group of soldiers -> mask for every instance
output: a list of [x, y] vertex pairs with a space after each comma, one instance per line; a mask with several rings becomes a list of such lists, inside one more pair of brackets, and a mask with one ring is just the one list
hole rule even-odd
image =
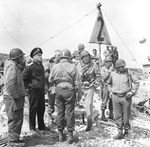
[[101, 96], [102, 102], [101, 107], [102, 113], [101, 118], [104, 122], [108, 120], [104, 114], [108, 104], [109, 108], [109, 119], [114, 119], [118, 128], [118, 134], [113, 139], [121, 139], [128, 135], [128, 131], [130, 128], [130, 122], [129, 124], [132, 96], [136, 94], [139, 86], [139, 80], [127, 70], [125, 61], [122, 59], [117, 59], [118, 55], [112, 54], [112, 53], [108, 46], [104, 53], [105, 59], [99, 65], [99, 57], [95, 48], [92, 56], [85, 48], [84, 44], [78, 44], [78, 50], [72, 54], [69, 49], [57, 50], [55, 52], [55, 56], [49, 60], [49, 62], [44, 68], [42, 61], [42, 56], [43, 52], [41, 48], [37, 47], [31, 51], [30, 56], [32, 58], [32, 62], [26, 66], [25, 65], [24, 54], [21, 49], [17, 48], [12, 49], [9, 54], [10, 58], [5, 62], [4, 71], [4, 88], [3, 92], [6, 109], [6, 113], [8, 118], [8, 125], [9, 143], [24, 143], [24, 141], [19, 139], [23, 122], [23, 117], [24, 99], [27, 94], [29, 101], [29, 128], [32, 133], [36, 133], [36, 117], [37, 119], [37, 125], [39, 130], [44, 131], [49, 131], [50, 129], [44, 124], [45, 102], [45, 87], [47, 87], [49, 101], [48, 106], [48, 115], [51, 117], [55, 110], [55, 105], [57, 109], [57, 126], [60, 143], [65, 140], [64, 130], [66, 126], [68, 133], [67, 141], [70, 145], [74, 140], [73, 133], [75, 126], [75, 114], [74, 114], [76, 99], [80, 100], [84, 94], [86, 106], [87, 126], [85, 131], [91, 131], [93, 120], [93, 99], [95, 90], [99, 87], [101, 87]]

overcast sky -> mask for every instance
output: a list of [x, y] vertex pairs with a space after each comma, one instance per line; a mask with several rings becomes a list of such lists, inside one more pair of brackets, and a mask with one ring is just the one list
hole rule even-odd
[[[150, 12], [150, 0], [100, 0], [102, 1], [96, 0], [0, 0], [0, 52], [5, 53], [9, 53], [10, 49], [17, 47], [21, 48], [25, 52], [27, 56], [33, 48], [38, 46], [43, 49], [43, 57], [48, 58], [52, 57], [55, 50], [60, 49], [68, 48], [72, 51], [76, 50], [79, 43], [85, 44], [87, 51], [88, 49], [91, 53], [93, 48], [97, 48], [100, 47], [96, 44], [88, 44], [94, 26], [97, 15], [96, 4], [100, 2], [102, 3], [102, 11], [106, 25], [112, 44], [118, 47], [119, 54], [120, 58], [124, 58], [127, 62], [127, 65], [134, 67], [138, 66], [136, 62], [132, 60], [135, 58], [140, 65], [147, 61], [147, 56], [150, 55], [150, 22], [149, 18]], [[140, 44], [139, 40], [143, 38], [144, 36], [147, 40], [144, 44]], [[102, 54], [106, 46], [102, 45]], [[64, 29], [70, 26], [71, 25], [71, 27], [65, 30]], [[131, 54], [127, 51], [130, 50]], [[102, 56], [103, 59], [103, 53]]]

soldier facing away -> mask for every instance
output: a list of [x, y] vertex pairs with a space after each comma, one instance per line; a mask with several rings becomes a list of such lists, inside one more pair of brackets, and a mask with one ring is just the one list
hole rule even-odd
[[11, 50], [9, 55], [10, 57], [10, 59], [6, 60], [4, 68], [4, 91], [3, 91], [5, 107], [6, 107], [6, 112], [8, 119], [8, 137], [9, 145], [19, 144], [21, 146], [25, 144], [23, 140], [20, 140], [20, 136], [23, 122], [23, 113], [24, 103], [25, 91], [24, 84], [22, 79], [22, 75], [20, 67], [23, 65], [24, 61], [24, 54], [21, 49], [17, 48], [15, 48]]
[[[69, 140], [67, 140], [69, 144], [73, 142], [73, 133], [75, 125], [75, 118], [74, 114], [75, 104], [75, 87], [78, 86], [78, 73], [76, 68], [74, 64], [72, 64], [71, 59], [71, 54], [70, 50], [66, 49], [63, 49], [61, 55], [61, 59], [59, 63], [53, 66], [52, 70], [50, 74], [49, 81], [51, 85], [55, 84], [56, 86], [56, 97], [57, 115], [57, 125], [59, 136], [59, 141], [64, 141], [65, 137], [63, 133], [63, 131], [65, 127], [65, 122], [64, 124], [65, 118], [67, 121], [68, 139]], [[81, 89], [79, 88], [78, 88], [79, 90]], [[66, 115], [66, 119], [65, 117]]]

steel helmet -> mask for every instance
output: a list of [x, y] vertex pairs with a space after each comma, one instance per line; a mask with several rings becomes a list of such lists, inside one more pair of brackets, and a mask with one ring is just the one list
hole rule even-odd
[[126, 65], [126, 64], [124, 60], [122, 59], [118, 59], [115, 64], [115, 66], [116, 68], [124, 66], [123, 67], [127, 66]]
[[84, 50], [80, 53], [81, 60], [84, 56], [90, 55], [90, 53], [88, 51]]
[[83, 43], [82, 45], [81, 42], [78, 46], [79, 55], [82, 51], [83, 51], [85, 47]]
[[111, 56], [106, 56], [104, 60], [104, 62], [112, 62], [113, 60]]
[[86, 48], [85, 47], [85, 45], [81, 43], [78, 45], [78, 50]]
[[22, 50], [18, 48], [15, 48], [11, 50], [9, 54], [10, 58], [10, 59], [14, 60], [24, 55], [25, 55]]
[[71, 54], [70, 50], [66, 49], [63, 49], [61, 53], [61, 56], [59, 57], [64, 58], [71, 59]]

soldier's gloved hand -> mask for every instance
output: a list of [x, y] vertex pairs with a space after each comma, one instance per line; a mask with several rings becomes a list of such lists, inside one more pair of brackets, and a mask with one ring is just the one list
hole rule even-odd
[[134, 93], [130, 91], [131, 92], [127, 92], [126, 95], [126, 99], [130, 99], [134, 94]]

